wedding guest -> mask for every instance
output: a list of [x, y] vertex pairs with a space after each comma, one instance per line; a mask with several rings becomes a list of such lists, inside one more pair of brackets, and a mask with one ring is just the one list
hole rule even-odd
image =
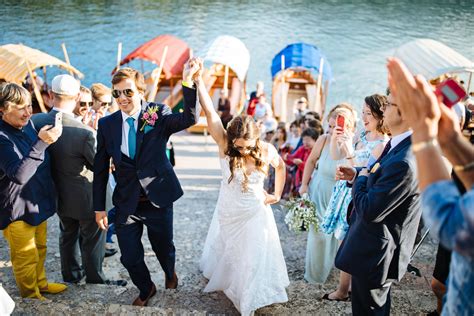
[[48, 113], [35, 114], [32, 118], [34, 125], [39, 129], [46, 125], [53, 125], [57, 115], [61, 115], [64, 129], [60, 139], [48, 148], [52, 164], [52, 176], [58, 192], [58, 215], [60, 224], [59, 247], [61, 262], [61, 273], [65, 282], [78, 283], [85, 276], [86, 283], [120, 285], [125, 286], [127, 282], [122, 280], [114, 281], [106, 279], [102, 267], [104, 258], [105, 240], [105, 233], [96, 225], [92, 201], [93, 162], [96, 151], [95, 147], [96, 143], [95, 131], [91, 128], [74, 119], [73, 110], [80, 99], [80, 83], [73, 77], [64, 73], [53, 78], [51, 92], [54, 108]]
[[291, 123], [289, 130], [289, 134], [285, 145], [288, 147], [290, 152], [297, 148], [299, 141], [300, 143], [301, 135], [301, 129], [298, 123], [296, 120]]
[[269, 103], [266, 102], [266, 96], [265, 94], [261, 94], [258, 98], [258, 103], [257, 103], [255, 108], [255, 112], [253, 116], [255, 120], [261, 120], [265, 122], [268, 118], [273, 118], [273, 112]]
[[91, 91], [86, 87], [82, 86], [80, 86], [80, 97], [73, 111], [73, 113], [76, 119], [86, 125], [89, 125], [90, 121], [91, 121], [92, 115], [91, 109], [93, 104]]
[[[279, 155], [282, 157], [288, 152], [285, 146], [287, 138], [287, 134], [284, 122], [279, 124], [277, 128], [276, 133], [273, 137], [270, 142], [277, 150]], [[268, 193], [273, 193], [274, 191], [275, 173], [275, 169], [271, 166], [268, 171], [268, 175], [264, 186]], [[281, 194], [283, 195], [286, 193], [284, 192]]]
[[346, 166], [339, 166], [336, 175], [338, 180], [350, 180], [353, 184], [352, 190], [353, 206], [350, 212], [350, 224], [344, 240], [339, 249], [335, 262], [337, 268], [352, 275], [352, 311], [354, 315], [389, 315], [391, 306], [390, 291], [393, 282], [400, 281], [406, 271], [415, 242], [421, 215], [418, 186], [414, 159], [411, 149], [411, 131], [405, 116], [400, 113], [401, 101], [390, 94], [388, 101], [383, 108], [384, 123], [390, 131], [392, 137], [375, 163], [369, 168], [357, 168]]
[[294, 108], [294, 114], [295, 120], [298, 120], [305, 116], [305, 115], [308, 111], [308, 103], [306, 98], [304, 97], [302, 97], [296, 100], [295, 99]]
[[52, 180], [50, 160], [46, 151], [47, 147], [57, 141], [63, 131], [61, 126], [53, 127], [49, 125], [45, 126], [37, 132], [30, 120], [32, 114], [31, 97], [26, 89], [14, 83], [5, 83], [0, 86], [0, 110], [3, 114], [0, 123], [0, 202], [0, 227], [10, 247], [10, 254], [14, 276], [21, 296], [27, 298], [45, 299], [42, 294], [47, 293], [55, 294], [66, 290], [67, 286], [57, 283], [49, 283], [46, 276], [45, 263], [46, 255], [47, 225], [46, 220], [56, 212], [56, 196], [54, 184]]
[[[339, 104], [330, 111], [328, 115], [328, 133], [319, 137], [317, 142], [313, 147], [304, 169], [302, 183], [299, 192], [300, 194], [309, 193], [309, 196], [316, 206], [318, 220], [321, 221], [330, 199], [335, 182], [335, 175], [336, 167], [339, 161], [331, 159], [329, 152], [330, 145], [332, 140], [332, 134], [335, 127], [337, 116], [344, 114], [349, 117], [350, 111], [344, 108]], [[308, 235], [305, 264], [305, 279], [311, 283], [325, 283], [333, 265], [338, 243], [332, 234], [330, 235], [317, 231], [311, 225]]]
[[[386, 96], [376, 94], [365, 97], [362, 114], [362, 120], [364, 127], [358, 136], [353, 140], [353, 134], [355, 127], [355, 117], [352, 115], [345, 117], [345, 125], [343, 129], [336, 127], [331, 144], [331, 158], [337, 160], [344, 159], [344, 164], [356, 167], [365, 167], [370, 161], [374, 162], [382, 152], [385, 145], [388, 140], [387, 131], [383, 124], [383, 114], [382, 109], [388, 101]], [[334, 234], [335, 238], [342, 242], [349, 227], [346, 219], [347, 215], [347, 209], [352, 199], [351, 190], [347, 185], [346, 181], [341, 180], [336, 182], [327, 208], [323, 220], [320, 225], [321, 231], [328, 234]], [[350, 282], [351, 278], [349, 274], [341, 271], [338, 288], [334, 292], [324, 295], [323, 299], [338, 301], [345, 301], [349, 300]]]
[[93, 111], [91, 120], [90, 124], [96, 131], [98, 127], [98, 122], [101, 118], [110, 114], [109, 109], [112, 104], [112, 98], [111, 89], [101, 83], [93, 83], [90, 88], [92, 95], [92, 111]]
[[300, 187], [306, 162], [316, 142], [320, 135], [318, 131], [309, 127], [308, 129], [305, 129], [301, 135], [303, 145], [297, 149], [294, 153], [287, 155], [285, 161], [288, 166], [291, 167], [295, 166], [296, 171], [294, 176], [292, 179], [293, 183], [291, 188], [297, 193]]
[[262, 81], [258, 81], [260, 82], [257, 82], [256, 91], [253, 91], [250, 95], [250, 97], [245, 107], [244, 112], [248, 115], [253, 117], [255, 113], [256, 106], [258, 102], [260, 95], [264, 94], [264, 84]]
[[[413, 144], [412, 149], [415, 155], [422, 198], [423, 217], [432, 234], [446, 247], [452, 251], [450, 270], [447, 283], [447, 289], [442, 315], [474, 315], [474, 303], [472, 299], [474, 291], [474, 146], [462, 136], [458, 123], [453, 112], [441, 102], [441, 98], [435, 95], [432, 89], [422, 76], [413, 77], [404, 64], [397, 59], [391, 58], [388, 62], [389, 79], [390, 87], [400, 106], [400, 111], [413, 130]], [[469, 189], [462, 197], [450, 177], [443, 160], [442, 154], [449, 160], [464, 186]]]
[[218, 113], [220, 117], [223, 124], [224, 128], [226, 128], [229, 121], [232, 119], [231, 108], [230, 102], [227, 93], [228, 95], [228, 90], [221, 89], [220, 93], [220, 97], [218, 103]]

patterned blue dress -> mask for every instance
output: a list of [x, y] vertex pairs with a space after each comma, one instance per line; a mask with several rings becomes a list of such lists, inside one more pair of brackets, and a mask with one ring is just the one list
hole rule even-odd
[[[334, 237], [339, 240], [343, 240], [346, 233], [349, 227], [346, 220], [347, 214], [347, 209], [352, 198], [351, 193], [351, 188], [347, 187], [346, 182], [347, 181], [341, 180], [334, 185], [332, 194], [321, 223], [320, 228], [321, 231], [327, 234], [334, 234]], [[375, 147], [381, 143], [387, 142], [388, 138], [382, 140], [368, 141], [366, 138], [366, 132], [364, 129], [361, 134], [358, 142], [354, 145], [355, 149], [354, 153], [356, 166], [366, 166], [372, 151]]]

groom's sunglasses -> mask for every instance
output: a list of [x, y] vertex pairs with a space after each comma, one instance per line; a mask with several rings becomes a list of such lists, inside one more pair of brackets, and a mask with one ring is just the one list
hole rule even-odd
[[112, 91], [112, 96], [117, 99], [117, 97], [118, 99], [123, 92], [124, 96], [129, 98], [134, 96], [134, 91], [131, 89], [127, 89], [121, 90], [115, 89], [113, 90]]

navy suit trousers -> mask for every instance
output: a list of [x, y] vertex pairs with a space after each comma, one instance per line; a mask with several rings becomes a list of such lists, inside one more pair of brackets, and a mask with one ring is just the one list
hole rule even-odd
[[377, 316], [389, 316], [390, 314], [391, 300], [390, 295], [391, 283], [389, 282], [377, 289], [372, 289], [367, 285], [368, 281], [363, 278], [352, 276], [352, 293], [351, 297], [352, 305], [352, 312], [354, 316], [364, 316], [368, 315]]
[[149, 270], [146, 265], [144, 259], [144, 249], [141, 241], [144, 225], [147, 227], [148, 235], [150, 242], [160, 264], [165, 273], [167, 279], [172, 279], [175, 266], [175, 249], [173, 241], [173, 206], [162, 208], [155, 208], [149, 201], [139, 202], [136, 213], [129, 216], [125, 222], [116, 221], [116, 232], [121, 254], [121, 261], [129, 273], [132, 281], [139, 290], [141, 299], [145, 299], [150, 292], [153, 284], [151, 278]]

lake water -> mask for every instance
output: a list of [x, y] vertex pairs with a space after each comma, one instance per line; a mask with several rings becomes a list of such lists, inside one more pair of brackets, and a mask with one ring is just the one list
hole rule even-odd
[[[118, 42], [123, 42], [123, 57], [141, 44], [161, 34], [172, 34], [186, 41], [197, 52], [218, 35], [233, 35], [242, 40], [252, 54], [247, 83], [247, 91], [253, 91], [257, 80], [264, 80], [266, 93], [271, 93], [271, 77], [270, 70], [272, 58], [288, 44], [301, 41], [313, 44], [323, 50], [333, 68], [334, 80], [331, 85], [328, 102], [330, 106], [342, 101], [348, 101], [359, 107], [365, 95], [385, 91], [386, 83], [385, 58], [393, 53], [396, 47], [414, 38], [431, 38], [441, 41], [470, 59], [474, 60], [474, 0], [409, 0], [387, 1], [383, 0], [269, 1], [155, 1], [149, 0], [133, 1], [62, 1], [1, 1], [0, 11], [1, 21], [0, 44], [20, 43], [39, 49], [63, 59], [61, 43], [66, 43], [71, 63], [86, 75], [83, 83], [88, 86], [94, 82], [110, 83], [110, 71], [115, 67]], [[54, 72], [48, 72], [50, 81]]]

